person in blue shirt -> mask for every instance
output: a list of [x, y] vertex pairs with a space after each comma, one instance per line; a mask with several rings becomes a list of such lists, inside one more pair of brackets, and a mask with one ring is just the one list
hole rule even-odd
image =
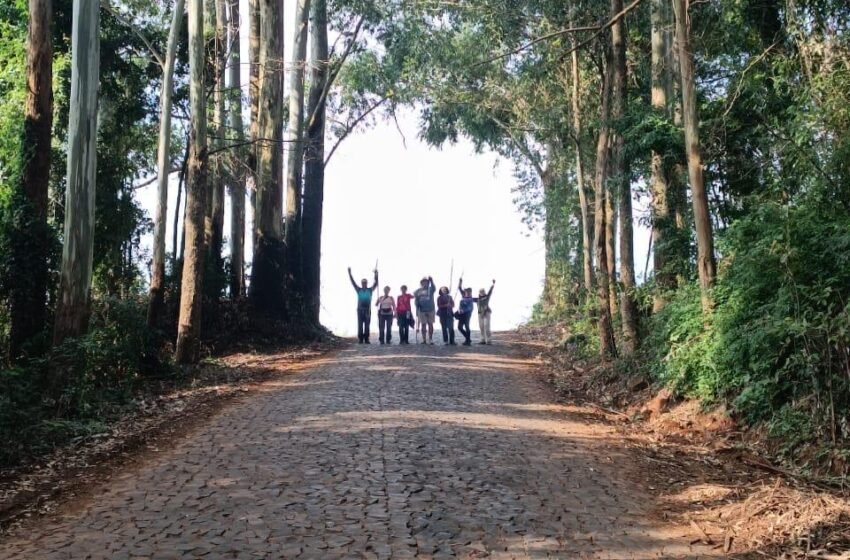
[[374, 269], [374, 284], [369, 288], [367, 279], [362, 279], [359, 287], [354, 279], [350, 266], [348, 270], [350, 280], [357, 294], [357, 324], [358, 340], [360, 344], [370, 344], [369, 338], [370, 334], [371, 312], [371, 308], [372, 294], [379, 284], [378, 271]]
[[462, 296], [459, 304], [458, 317], [458, 331], [466, 338], [462, 345], [471, 346], [471, 335], [470, 322], [474, 308], [474, 299], [472, 296], [472, 289], [468, 287], [465, 291], [461, 288], [462, 284], [462, 278], [458, 286]]

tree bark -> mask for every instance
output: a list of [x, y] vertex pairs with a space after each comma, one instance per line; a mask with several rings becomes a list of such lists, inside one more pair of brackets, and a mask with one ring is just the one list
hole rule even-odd
[[303, 261], [303, 281], [306, 301], [307, 319], [316, 325], [320, 325], [322, 224], [323, 216], [326, 105], [322, 94], [328, 79], [328, 61], [327, 0], [312, 0], [309, 90], [307, 114], [311, 118], [306, 124], [306, 140], [303, 217], [302, 223]]
[[[592, 233], [593, 229], [593, 221], [585, 185], [581, 140], [583, 132], [582, 125], [580, 99], [580, 79], [578, 57], [577, 41], [575, 34], [571, 34], [572, 47], [571, 58], [571, 99], [573, 134], [575, 148], [576, 170], [576, 179], [580, 206], [583, 248], [583, 265], [584, 287], [588, 294], [592, 294], [594, 288], [593, 253]], [[570, 14], [570, 27], [574, 26], [575, 3], [573, 4]]]
[[[606, 173], [605, 218], [606, 263], [609, 279], [609, 307], [613, 318], [619, 311], [616, 262], [616, 248], [617, 208], [615, 204], [615, 194], [612, 190], [610, 183], [612, 179], [612, 163], [611, 159], [612, 143], [612, 134], [609, 123], [609, 148]], [[610, 118], [610, 107], [609, 109], [609, 120]]]
[[216, 271], [222, 268], [222, 257], [224, 218], [225, 176], [221, 150], [224, 145], [225, 128], [225, 87], [227, 15], [225, 0], [214, 0], [214, 20], [215, 18], [213, 53], [213, 69], [214, 75], [212, 128], [211, 133], [213, 137], [210, 143], [217, 154], [211, 162], [212, 195], [208, 203], [208, 219], [205, 233], [210, 261]]
[[53, 109], [52, 81], [53, 73], [53, 48], [52, 31], [53, 9], [52, 0], [29, 0], [29, 18], [27, 40], [27, 94], [25, 103], [21, 179], [22, 193], [32, 220], [21, 227], [26, 230], [17, 232], [28, 239], [19, 249], [21, 253], [16, 260], [27, 263], [27, 280], [11, 288], [9, 296], [10, 330], [10, 356], [14, 359], [21, 355], [23, 344], [45, 329], [50, 235], [47, 223], [47, 214]]
[[608, 244], [606, 238], [607, 222], [606, 201], [608, 194], [609, 127], [612, 69], [609, 61], [604, 73], [601, 110], [601, 122], [597, 140], [595, 175], [595, 229], [594, 242], [596, 253], [597, 316], [600, 341], [600, 353], [603, 361], [616, 356], [616, 348], [613, 331], [610, 303], [608, 256]]
[[164, 303], [166, 227], [168, 199], [168, 184], [170, 175], [171, 119], [176, 54], [185, 4], [185, 0], [177, 0], [174, 7], [163, 70], [162, 89], [160, 93], [160, 124], [157, 157], [158, 170], [157, 187], [158, 198], [154, 226], [153, 259], [147, 320], [149, 328], [154, 328], [158, 326], [161, 319]]
[[713, 306], [710, 290], [713, 286], [716, 274], [712, 225], [707, 192], [705, 188], [699, 134], [699, 121], [696, 94], [694, 62], [691, 50], [687, 0], [672, 0], [676, 25], [676, 38], [679, 55], [682, 103], [682, 113], [685, 135], [686, 151], [697, 242], [697, 265], [704, 313], [710, 313]]
[[90, 290], [92, 278], [97, 156], [97, 126], [99, 63], [99, 23], [100, 3], [96, 0], [73, 0], [71, 60], [71, 89], [68, 134], [67, 178], [63, 249], [58, 300], [54, 328], [54, 344], [60, 344], [66, 339], [80, 336], [87, 331], [90, 307]]
[[254, 226], [251, 228], [250, 241], [252, 249], [256, 249], [257, 237], [257, 214], [256, 210], [257, 198], [257, 172], [259, 121], [258, 116], [259, 112], [260, 84], [259, 78], [260, 74], [259, 54], [260, 44], [260, 0], [249, 0], [248, 4], [249, 10], [249, 52], [250, 74], [249, 82], [250, 112], [250, 129], [251, 147], [249, 153], [249, 167], [251, 171], [251, 177], [252, 185], [249, 196], [253, 222]]
[[201, 316], [202, 308], [205, 246], [204, 239], [204, 225], [206, 212], [208, 155], [205, 74], [204, 21], [204, 0], [188, 0], [190, 81], [189, 85], [191, 118], [190, 127], [186, 215], [184, 226], [185, 246], [175, 361], [180, 364], [196, 363], [200, 356]]
[[302, 203], [302, 172], [304, 148], [304, 87], [307, 43], [310, 7], [310, 0], [296, 0], [295, 28], [289, 74], [290, 84], [289, 107], [289, 123], [286, 133], [287, 169], [286, 180], [285, 237], [287, 253], [287, 270], [289, 285], [295, 289], [290, 290], [290, 300], [293, 304], [303, 288], [302, 283], [300, 248]]
[[[244, 293], [245, 196], [245, 174], [240, 164], [244, 159], [245, 150], [237, 147], [236, 158], [237, 163], [231, 175], [232, 179], [230, 193], [231, 205], [230, 242], [231, 253], [230, 284], [230, 297], [235, 300], [240, 298]], [[232, 91], [229, 112], [231, 127], [234, 131], [236, 145], [241, 145], [244, 141], [244, 134], [242, 114], [242, 104], [240, 40], [241, 19], [238, 1], [232, 1], [229, 23], [231, 51], [230, 62], [230, 87]]]
[[[624, 354], [629, 355], [634, 353], [638, 345], [637, 308], [635, 301], [636, 285], [634, 267], [634, 250], [631, 182], [625, 155], [625, 145], [622, 133], [615, 130], [612, 140], [612, 175], [619, 187], [619, 231], [620, 253], [620, 280], [622, 287], [620, 298], [620, 312], [623, 334], [621, 347]], [[626, 59], [627, 43], [624, 18], [620, 18], [611, 26], [613, 65], [612, 103], [612, 121], [619, 123], [625, 115], [627, 103], [627, 63]], [[623, 0], [611, 0], [611, 12], [613, 17], [623, 11]]]
[[284, 45], [283, 38], [283, 0], [260, 0], [260, 40], [259, 44], [260, 92], [258, 111], [258, 145], [255, 228], [257, 237], [249, 296], [252, 303], [252, 312], [255, 323], [267, 320], [275, 321], [285, 318], [284, 294], [285, 266], [285, 246], [283, 242], [283, 154], [282, 150], [283, 130]]
[[[671, 251], [673, 245], [667, 233], [673, 226], [668, 198], [669, 182], [663, 155], [654, 150], [651, 155], [651, 218], [653, 253], [653, 265], [655, 276], [656, 287], [653, 293], [653, 312], [659, 312], [666, 303], [666, 294], [675, 287], [675, 276], [672, 272], [673, 265]], [[669, 61], [667, 34], [666, 30], [669, 24], [665, 7], [665, 0], [651, 0], [650, 6], [651, 14], [651, 103], [654, 110], [663, 115], [669, 115], [668, 107]]]

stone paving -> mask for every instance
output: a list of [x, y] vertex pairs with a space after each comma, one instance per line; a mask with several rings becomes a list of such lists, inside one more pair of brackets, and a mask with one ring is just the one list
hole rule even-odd
[[690, 548], [682, 530], [673, 531], [646, 515], [651, 502], [624, 474], [628, 460], [612, 429], [570, 414], [552, 400], [548, 388], [508, 344], [470, 348], [433, 346], [359, 346], [347, 348], [298, 373], [285, 375], [227, 409], [168, 450], [118, 476], [74, 511], [0, 543], [0, 559], [241, 558], [495, 558], [695, 558], [705, 556]]

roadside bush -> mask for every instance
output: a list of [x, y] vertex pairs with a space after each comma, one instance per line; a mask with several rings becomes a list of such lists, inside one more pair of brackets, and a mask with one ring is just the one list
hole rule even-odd
[[656, 379], [680, 392], [709, 401], [723, 400], [747, 423], [775, 420], [778, 432], [784, 432], [781, 426], [796, 425], [805, 417], [812, 423], [812, 431], [795, 431], [833, 440], [850, 436], [843, 414], [850, 406], [850, 217], [841, 207], [804, 200], [807, 204], [783, 206], [764, 202], [732, 225], [722, 238], [720, 246], [724, 256], [715, 292], [715, 310], [707, 323], [701, 313], [698, 288], [694, 285], [683, 286], [662, 312], [652, 318], [645, 348], [648, 366]]

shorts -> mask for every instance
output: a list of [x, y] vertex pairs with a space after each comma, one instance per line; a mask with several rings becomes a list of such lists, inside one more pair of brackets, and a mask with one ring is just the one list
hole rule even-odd
[[418, 311], [418, 319], [420, 323], [433, 324], [435, 321], [435, 311]]

